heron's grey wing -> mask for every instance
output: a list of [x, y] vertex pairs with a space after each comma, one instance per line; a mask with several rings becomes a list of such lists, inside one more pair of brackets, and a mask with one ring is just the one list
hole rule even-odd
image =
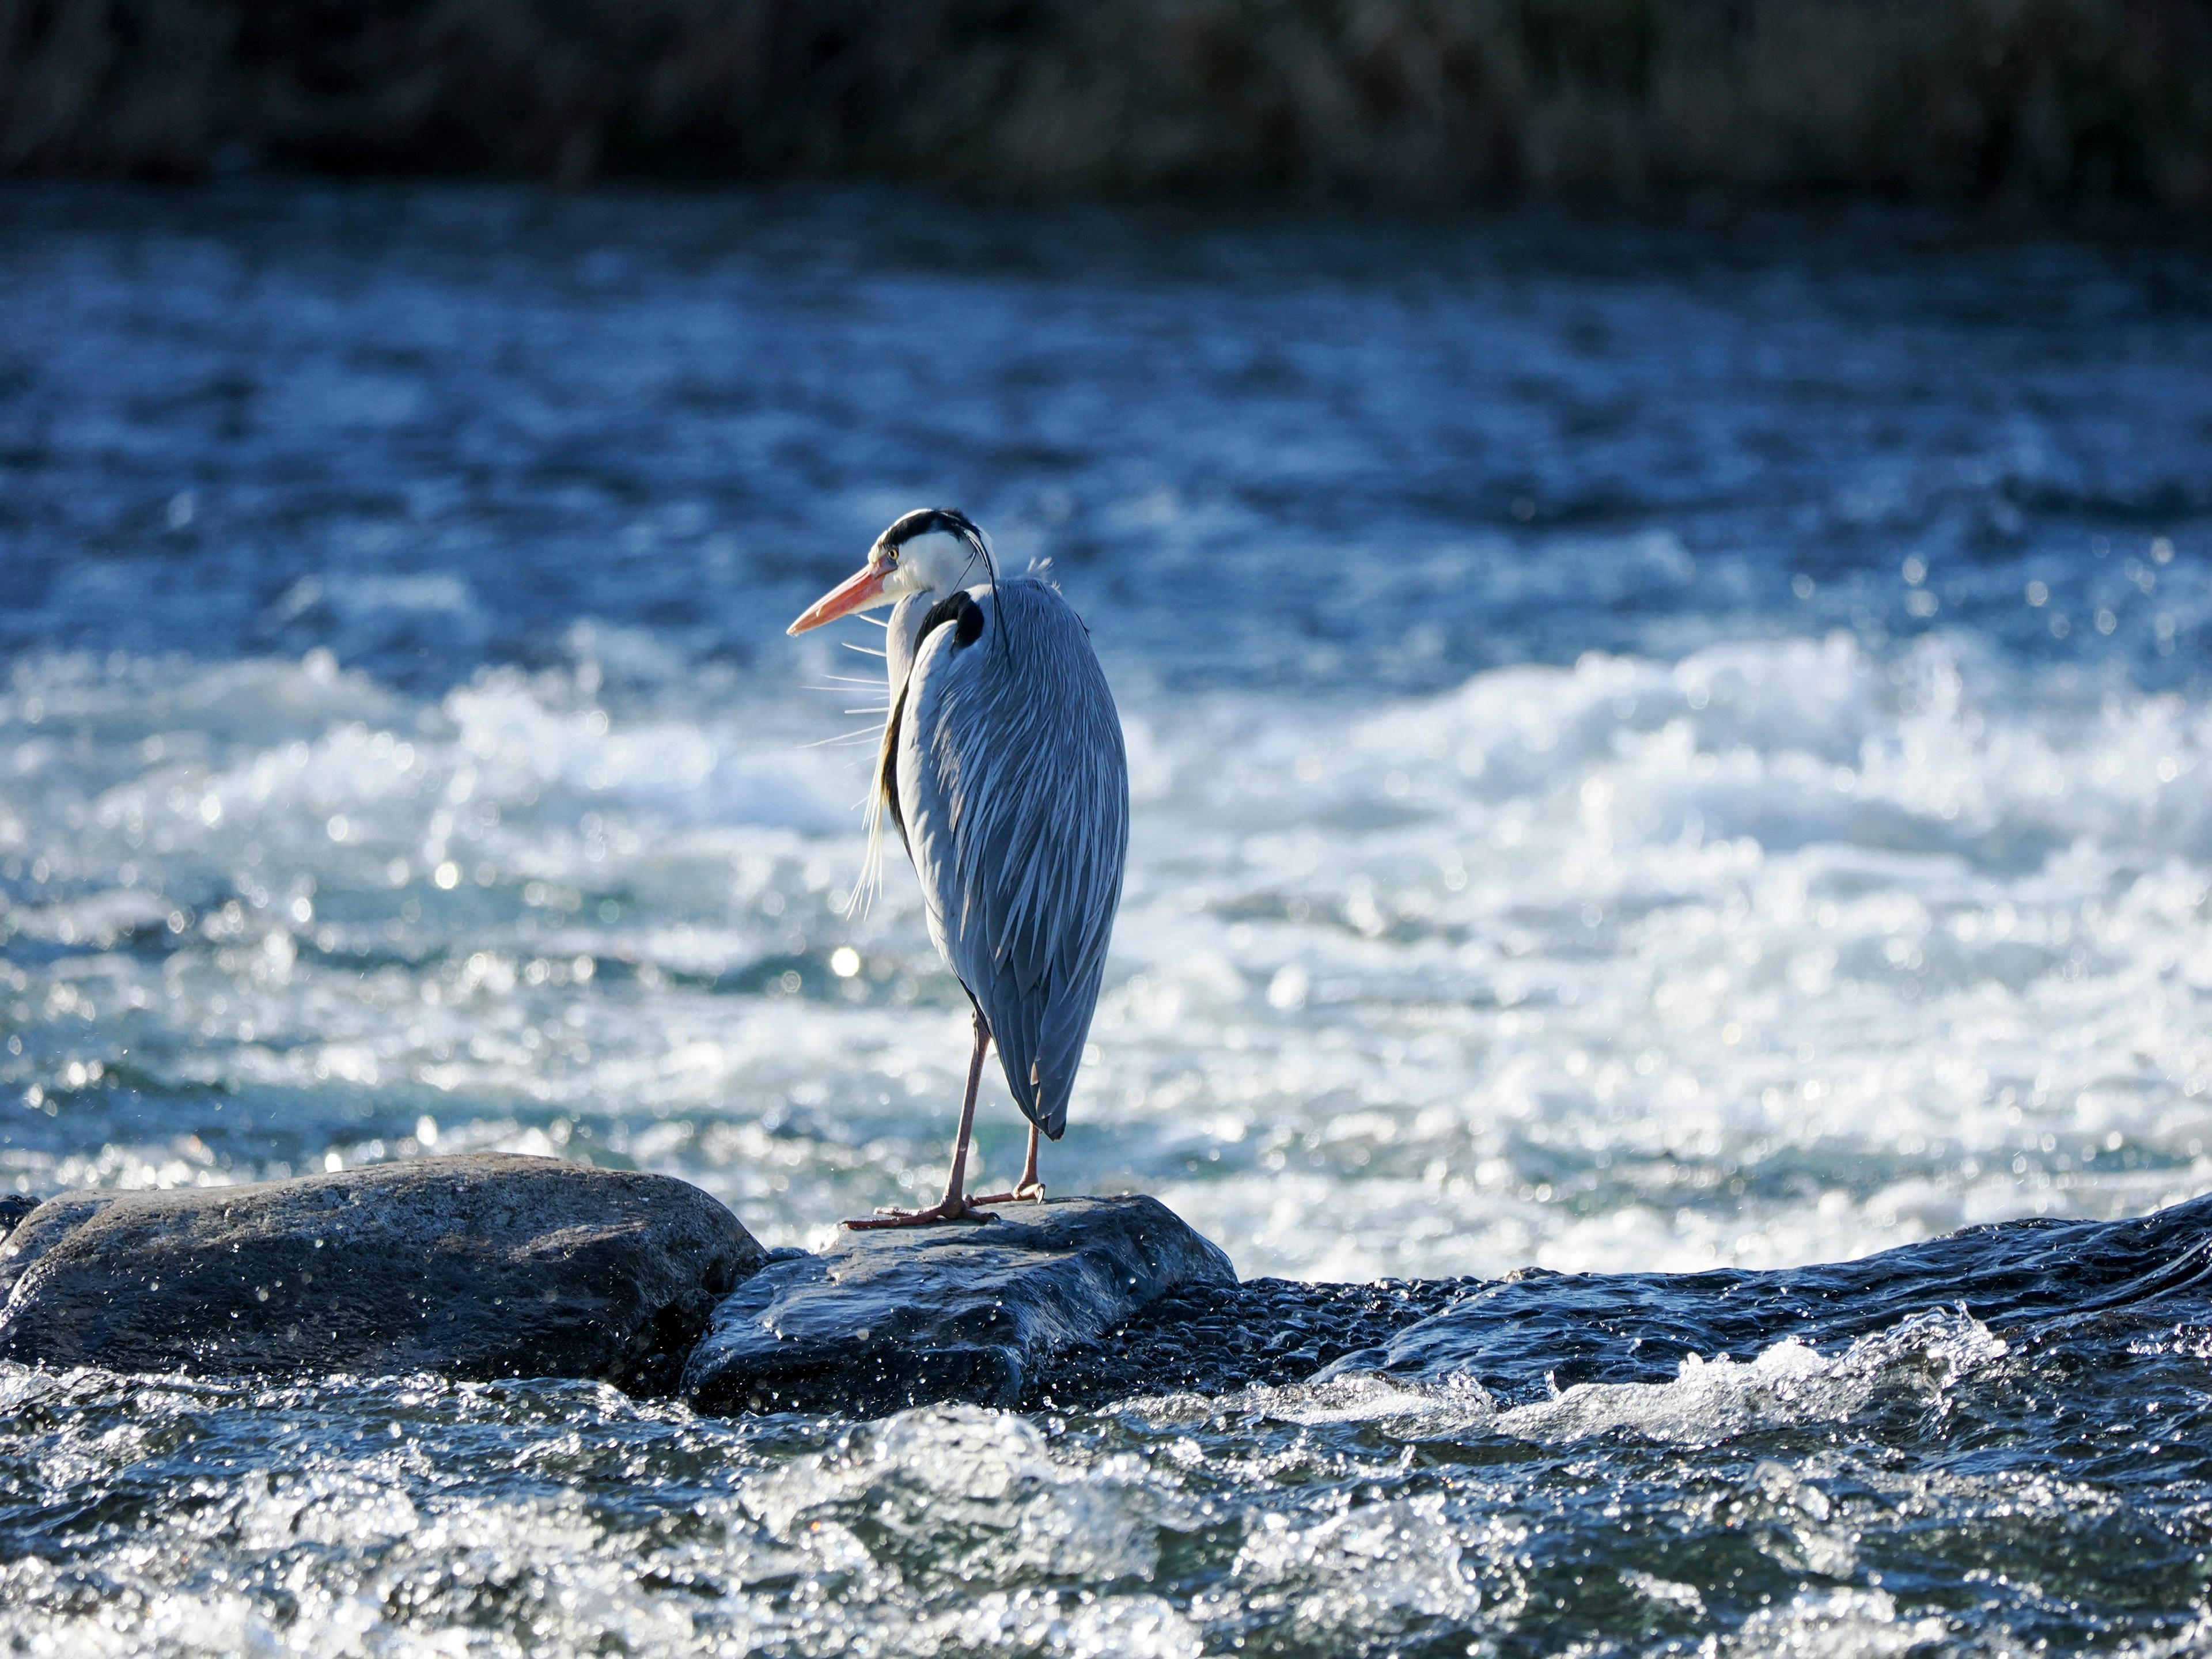
[[1057, 1139], [1099, 993], [1126, 860], [1128, 815], [1127, 772], [1118, 716], [1082, 622], [1053, 588], [1023, 579], [969, 591], [974, 615], [933, 627], [922, 639], [905, 690], [896, 763], [901, 816], [927, 905], [933, 936], [989, 1022], [1011, 1091], [1027, 1116]]

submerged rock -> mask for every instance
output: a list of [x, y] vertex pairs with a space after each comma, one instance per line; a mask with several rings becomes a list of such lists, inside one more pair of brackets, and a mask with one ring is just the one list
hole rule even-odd
[[1474, 1284], [1442, 1311], [1401, 1328], [1374, 1346], [1339, 1358], [1313, 1380], [1371, 1370], [1431, 1383], [1472, 1378], [1507, 1404], [1532, 1403], [1573, 1384], [1668, 1382], [1689, 1358], [1747, 1360], [1786, 1339], [1830, 1350], [1926, 1315], [1960, 1312], [2006, 1340], [2026, 1345], [2100, 1330], [2117, 1343], [2144, 1329], [2203, 1321], [2212, 1304], [2212, 1195], [2122, 1221], [2026, 1219], [1985, 1224], [1847, 1261], [1789, 1268], [1678, 1273], [1566, 1273], [1526, 1268], [1499, 1280]]
[[719, 1300], [767, 1258], [735, 1216], [702, 1191], [670, 1177], [592, 1169], [548, 1158], [477, 1154], [426, 1158], [264, 1184], [155, 1192], [65, 1194], [37, 1206], [0, 1243], [0, 1352], [23, 1363], [235, 1375], [392, 1374], [422, 1370], [465, 1378], [526, 1376], [600, 1378], [642, 1390], [669, 1386]]
[[842, 1411], [862, 1415], [948, 1400], [1011, 1407], [1021, 1402], [1030, 1371], [1059, 1352], [1086, 1345], [1160, 1296], [1185, 1285], [1236, 1285], [1229, 1258], [1154, 1199], [1064, 1198], [1001, 1208], [994, 1220], [883, 1231], [844, 1232], [827, 1252], [773, 1261], [722, 1302], [683, 1373], [682, 1392], [698, 1408], [716, 1411]]

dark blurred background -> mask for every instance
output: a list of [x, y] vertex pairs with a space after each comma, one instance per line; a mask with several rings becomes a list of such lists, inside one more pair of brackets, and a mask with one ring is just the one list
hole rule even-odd
[[1043, 191], [1248, 191], [1434, 201], [1519, 191], [1626, 193], [1688, 189], [1761, 196], [1870, 192], [1917, 199], [2199, 210], [2212, 199], [2212, 6], [2193, 0], [0, 0], [0, 173], [191, 178], [254, 168], [508, 175], [577, 185], [599, 178], [738, 179], [866, 175]]

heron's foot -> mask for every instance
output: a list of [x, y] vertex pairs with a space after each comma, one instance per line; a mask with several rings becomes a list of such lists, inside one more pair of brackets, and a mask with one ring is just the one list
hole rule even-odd
[[974, 1213], [974, 1206], [981, 1200], [964, 1198], [948, 1198], [925, 1209], [911, 1211], [894, 1208], [879, 1208], [872, 1218], [848, 1219], [842, 1224], [850, 1231], [924, 1226], [942, 1221], [963, 1220], [989, 1221], [995, 1218]]
[[1030, 1181], [1019, 1185], [1011, 1191], [970, 1198], [966, 1201], [971, 1206], [993, 1205], [1022, 1201], [1043, 1201], [1046, 1194], [1045, 1185], [1040, 1181]]

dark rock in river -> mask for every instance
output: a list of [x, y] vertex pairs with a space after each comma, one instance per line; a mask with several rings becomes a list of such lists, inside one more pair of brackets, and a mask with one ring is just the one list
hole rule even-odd
[[1353, 1371], [1378, 1371], [1433, 1382], [1473, 1377], [1507, 1404], [1533, 1401], [1577, 1382], [1663, 1382], [1690, 1357], [1748, 1358], [1785, 1338], [1829, 1349], [1926, 1315], [1960, 1310], [2019, 1348], [2087, 1335], [2118, 1343], [2148, 1328], [2201, 1325], [2212, 1308], [2212, 1195], [2172, 1206], [2148, 1216], [2112, 1222], [2026, 1219], [1983, 1225], [1853, 1261], [1784, 1269], [1678, 1273], [1570, 1274], [1530, 1268], [1489, 1283], [1474, 1282], [1444, 1310], [1399, 1329], [1378, 1345], [1339, 1359], [1314, 1380]]
[[543, 1376], [605, 1378], [641, 1393], [680, 1389], [700, 1409], [878, 1413], [938, 1400], [1064, 1411], [1177, 1390], [1215, 1395], [1376, 1371], [1432, 1382], [1472, 1378], [1510, 1406], [1578, 1383], [1668, 1381], [1687, 1357], [1747, 1358], [1789, 1337], [1829, 1350], [1928, 1316], [1971, 1315], [2019, 1351], [2130, 1341], [2153, 1327], [2199, 1332], [2212, 1320], [2212, 1196], [2119, 1223], [2024, 1221], [1979, 1227], [1852, 1261], [1770, 1271], [1595, 1275], [1524, 1270], [1504, 1279], [1328, 1285], [1237, 1279], [1224, 1255], [1151, 1198], [1072, 1198], [1000, 1209], [992, 1221], [842, 1235], [825, 1253], [763, 1252], [726, 1209], [684, 1182], [532, 1158], [432, 1158], [269, 1185], [148, 1194], [69, 1194], [38, 1206], [0, 1199], [0, 1354], [42, 1364], [292, 1376], [432, 1370], [457, 1376]]
[[1192, 1283], [1169, 1292], [1092, 1340], [1055, 1352], [1026, 1378], [1021, 1404], [1031, 1409], [1089, 1410], [1137, 1396], [1181, 1392], [1217, 1396], [1251, 1387], [1279, 1387], [1304, 1383], [1331, 1362], [1382, 1346], [1397, 1333], [1442, 1310], [1486, 1281], [1474, 1279], [1323, 1284], [1261, 1277], [1238, 1284]]
[[217, 1374], [392, 1374], [422, 1370], [461, 1377], [536, 1376], [606, 1379], [638, 1390], [668, 1388], [719, 1300], [767, 1257], [731, 1212], [700, 1189], [665, 1176], [595, 1170], [547, 1158], [482, 1154], [427, 1158], [260, 1185], [152, 1192], [64, 1194], [37, 1207], [0, 1243], [0, 1352], [24, 1363]]
[[1031, 1372], [1057, 1354], [1093, 1342], [1109, 1328], [1180, 1285], [1235, 1286], [1230, 1260], [1154, 1199], [1065, 1198], [1000, 1208], [994, 1221], [842, 1234], [829, 1251], [773, 1262], [723, 1301], [683, 1373], [682, 1392], [702, 1410], [842, 1411], [862, 1415], [946, 1399], [1009, 1407], [1021, 1403]]
[[1579, 1382], [1659, 1382], [1674, 1379], [1686, 1357], [1748, 1358], [1790, 1337], [1829, 1352], [1917, 1318], [1966, 1311], [2019, 1351], [2056, 1352], [2071, 1343], [2117, 1346], [2163, 1329], [2197, 1343], [2212, 1314], [2212, 1196], [2119, 1222], [2025, 1220], [1982, 1226], [1850, 1261], [1778, 1270], [1669, 1274], [1567, 1274], [1528, 1268], [1504, 1278], [1321, 1285], [1260, 1278], [1237, 1285], [1192, 1284], [1170, 1292], [1089, 1342], [1057, 1351], [1026, 1378], [1022, 1403], [1030, 1408], [1090, 1409], [1139, 1395], [1183, 1391], [1213, 1396], [1374, 1371], [1436, 1384], [1472, 1377], [1506, 1405], [1529, 1403]]

